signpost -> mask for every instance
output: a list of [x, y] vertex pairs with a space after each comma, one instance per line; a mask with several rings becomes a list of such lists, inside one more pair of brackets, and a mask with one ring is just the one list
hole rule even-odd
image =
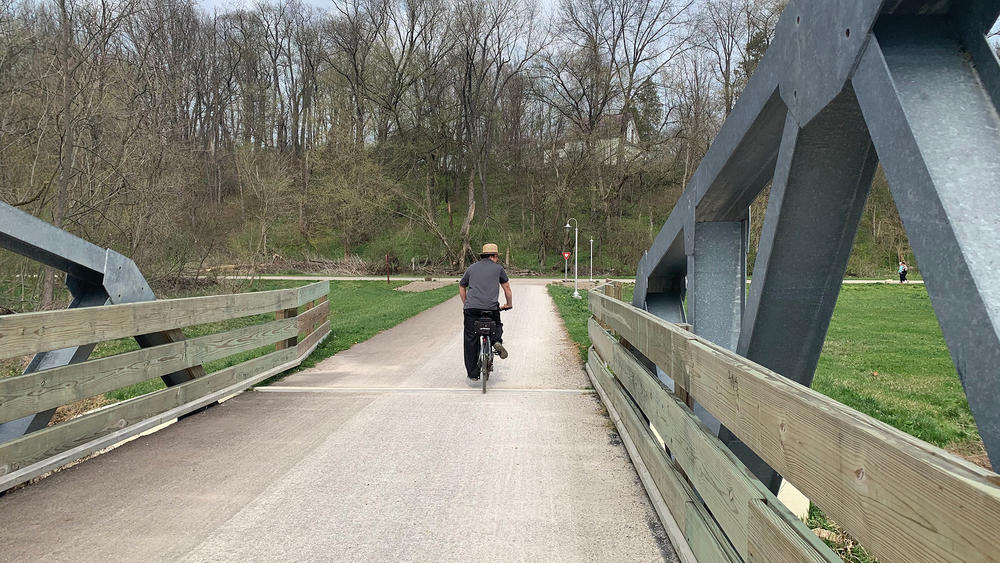
[[[570, 218], [565, 226], [564, 226], [568, 233], [570, 228], [574, 228], [574, 252], [578, 252], [578, 221], [574, 218]], [[581, 296], [578, 290], [578, 256], [574, 260], [574, 290], [572, 297], [576, 299], [581, 299]], [[568, 252], [567, 255], [567, 267], [568, 265]], [[575, 226], [571, 224], [575, 222]]]
[[564, 259], [565, 264], [564, 273], [564, 277], [563, 281], [567, 281], [568, 277], [568, 260], [572, 253], [570, 252], [562, 252], [562, 255]]
[[590, 278], [589, 278], [592, 283], [593, 280], [593, 246], [594, 240], [591, 236], [590, 241]]

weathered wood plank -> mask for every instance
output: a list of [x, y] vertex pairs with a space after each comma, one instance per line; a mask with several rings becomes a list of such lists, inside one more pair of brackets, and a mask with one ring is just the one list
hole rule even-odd
[[609, 327], [639, 350], [684, 389], [688, 389], [689, 362], [688, 357], [688, 340], [696, 338], [694, 334], [662, 320], [645, 311], [637, 309], [629, 304], [603, 296], [597, 293], [589, 293], [589, 304], [595, 318], [602, 324]]
[[[177, 328], [162, 332], [162, 334], [168, 342], [173, 343], [184, 341], [186, 338], [181, 329]], [[189, 367], [184, 370], [191, 379], [203, 377], [206, 373], [202, 365], [198, 364]]]
[[887, 561], [981, 560], [984, 554], [1000, 558], [1000, 477], [806, 388], [707, 342], [691, 341], [692, 379], [691, 394], [762, 458], [880, 558]]
[[626, 429], [623, 421], [611, 402], [604, 389], [597, 380], [590, 365], [590, 355], [597, 356], [591, 349], [588, 355], [588, 363], [583, 366], [599, 398], [606, 408], [607, 414], [617, 429], [623, 445], [630, 458], [638, 476], [661, 523], [669, 539], [674, 552], [681, 563], [699, 563], [689, 544], [682, 527], [683, 523], [675, 518], [659, 492], [655, 479], [643, 460], [635, 443]]
[[613, 375], [607, 371], [596, 351], [592, 348], [588, 363], [588, 372], [601, 397], [617, 412], [624, 426], [620, 431], [626, 432], [636, 447], [643, 462], [656, 484], [656, 491], [647, 491], [651, 494], [659, 494], [682, 530], [689, 546], [699, 561], [740, 561], [740, 557], [729, 544], [720, 528], [710, 515], [652, 435], [647, 424], [642, 421], [633, 403], [623, 395]]
[[751, 479], [735, 465], [723, 451], [724, 445], [712, 443], [718, 441], [669, 391], [624, 350], [612, 337], [592, 320], [589, 324], [590, 338], [598, 352], [645, 416], [650, 422], [706, 504], [741, 557], [745, 558], [747, 553], [748, 506], [751, 500], [763, 498], [759, 490], [751, 483]]
[[297, 301], [296, 305], [300, 306], [317, 299], [324, 295], [328, 295], [330, 286], [328, 281], [322, 281], [297, 288]]
[[[299, 329], [297, 329], [296, 334], [285, 340], [276, 343], [276, 350], [280, 350], [297, 346]], [[298, 312], [298, 308], [292, 308], [290, 309], [286, 309], [280, 310], [275, 312], [276, 319], [282, 320], [296, 318], [297, 320]]]
[[[683, 384], [690, 394], [755, 452], [884, 561], [979, 560], [1000, 555], [1000, 477], [811, 390], [635, 308], [592, 293], [590, 300], [596, 316], [614, 329], [660, 366], [682, 366], [688, 381]], [[645, 336], [635, 327], [646, 322]], [[680, 347], [675, 336], [687, 334]]]
[[804, 526], [779, 503], [775, 506], [769, 503], [778, 501], [753, 500], [749, 506], [749, 550], [746, 560], [750, 562], [771, 563], [784, 563], [817, 562], [840, 563], [841, 559], [807, 528], [803, 535]]
[[309, 334], [322, 322], [325, 322], [329, 315], [329, 304], [324, 301], [298, 315], [298, 323], [299, 331]]
[[293, 319], [245, 327], [224, 332], [139, 350], [0, 380], [0, 423], [12, 420], [153, 378], [162, 376], [176, 371], [258, 348], [297, 335], [297, 328]]
[[325, 338], [330, 332], [331, 325], [329, 320], [328, 320], [298, 344], [298, 351], [300, 355], [304, 354], [316, 345], [321, 340]]
[[296, 289], [168, 300], [0, 316], [0, 359], [23, 356], [45, 351], [209, 323], [296, 307]]
[[[757, 500], [778, 507], [778, 502], [711, 432], [680, 399], [675, 396], [651, 373], [592, 319], [589, 325], [590, 338], [597, 350], [605, 350], [603, 357], [617, 379], [652, 425], [708, 507], [739, 554], [744, 558], [749, 557], [748, 536], [751, 525], [750, 505]], [[825, 560], [839, 561], [835, 554], [823, 546]], [[795, 528], [801, 537], [812, 534], [799, 522]], [[774, 541], [783, 541], [785, 536], [775, 536]]]
[[138, 397], [38, 431], [0, 445], [0, 475], [4, 475], [128, 426], [202, 397], [277, 366], [297, 360], [298, 352], [293, 348], [262, 356], [188, 382]]

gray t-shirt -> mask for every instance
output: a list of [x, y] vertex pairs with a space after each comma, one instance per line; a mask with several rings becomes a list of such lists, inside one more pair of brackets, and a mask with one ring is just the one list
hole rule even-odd
[[467, 288], [467, 297], [464, 307], [466, 309], [474, 309], [495, 310], [499, 309], [499, 301], [498, 301], [500, 285], [510, 281], [504, 269], [499, 263], [495, 263], [488, 258], [483, 258], [469, 267], [460, 281], [460, 285]]

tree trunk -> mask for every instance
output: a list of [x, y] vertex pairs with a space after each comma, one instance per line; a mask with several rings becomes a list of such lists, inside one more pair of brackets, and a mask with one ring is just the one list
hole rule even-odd
[[[62, 70], [62, 78], [61, 82], [63, 103], [62, 112], [63, 127], [60, 151], [60, 175], [58, 180], [52, 224], [58, 228], [62, 228], [66, 210], [69, 184], [72, 176], [74, 141], [73, 134], [72, 99], [70, 72], [70, 53], [72, 37], [72, 30], [65, 0], [59, 0], [61, 41], [60, 46], [60, 55]], [[47, 266], [44, 270], [43, 283], [39, 306], [43, 311], [52, 308], [54, 299], [54, 290], [56, 270]]]
[[476, 206], [475, 199], [475, 186], [476, 168], [470, 170], [468, 182], [468, 211], [460, 232], [462, 244], [458, 255], [456, 261], [459, 270], [465, 270], [465, 258], [472, 253], [470, 242], [471, 226], [475, 213]]
[[483, 206], [483, 220], [485, 224], [489, 214], [487, 187], [485, 180], [484, 171], [485, 165], [482, 163], [478, 165], [478, 175], [482, 190]]

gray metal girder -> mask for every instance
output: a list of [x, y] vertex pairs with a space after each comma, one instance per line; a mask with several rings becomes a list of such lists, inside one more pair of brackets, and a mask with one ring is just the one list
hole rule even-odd
[[996, 92], [983, 89], [982, 67], [998, 68], [997, 60], [972, 62], [945, 18], [899, 18], [880, 21], [873, 46], [861, 59], [855, 80], [858, 97], [889, 182], [890, 188], [920, 267], [928, 292], [993, 466], [1000, 465], [1000, 410], [997, 403], [1000, 390], [1000, 254], [1000, 121], [995, 104]]
[[[738, 353], [803, 385], [811, 384], [870, 188], [877, 161], [862, 115], [852, 91], [848, 88], [802, 129], [789, 113], [773, 184], [771, 188], [746, 309], [736, 349]], [[748, 449], [744, 452], [728, 429], [718, 435], [735, 452], [741, 452], [748, 467], [774, 491], [780, 484], [780, 479]]]
[[[991, 459], [1000, 464], [1000, 413], [995, 400], [1000, 362], [1000, 285], [990, 283], [1000, 272], [1000, 125], [996, 112], [1000, 95], [1000, 64], [984, 37], [1000, 14], [1000, 0], [827, 0], [822, 2], [792, 1], [782, 14], [775, 39], [664, 226], [638, 266], [634, 304], [668, 320], [690, 321], [696, 333], [807, 385], [811, 383], [877, 161], [882, 160], [896, 202]], [[730, 254], [719, 255], [721, 242], [704, 237], [722, 224], [748, 221], [748, 205], [774, 179], [749, 295], [738, 319], [727, 326], [735, 301]], [[780, 479], [722, 428], [720, 435], [774, 490]], [[727, 236], [731, 246], [737, 241], [735, 231]], [[714, 419], [699, 413], [712, 428]], [[682, 310], [685, 295], [690, 309]]]
[[[142, 274], [132, 260], [110, 249], [103, 249], [0, 201], [0, 246], [65, 272], [67, 285], [73, 297], [70, 308], [137, 302], [154, 300], [155, 296]], [[23, 373], [29, 373], [84, 361], [89, 357], [95, 346], [91, 344], [36, 354]], [[0, 424], [0, 444], [47, 426], [55, 409]], [[149, 347], [184, 339], [179, 330], [135, 336], [140, 347]], [[199, 367], [172, 373], [161, 378], [168, 386], [187, 381], [203, 374], [203, 370]]]
[[746, 310], [739, 333], [738, 353], [799, 383], [810, 385], [821, 350], [877, 164], [876, 156], [859, 107], [852, 91], [848, 88], [804, 128], [789, 114], [782, 142], [782, 148], [770, 193]]

